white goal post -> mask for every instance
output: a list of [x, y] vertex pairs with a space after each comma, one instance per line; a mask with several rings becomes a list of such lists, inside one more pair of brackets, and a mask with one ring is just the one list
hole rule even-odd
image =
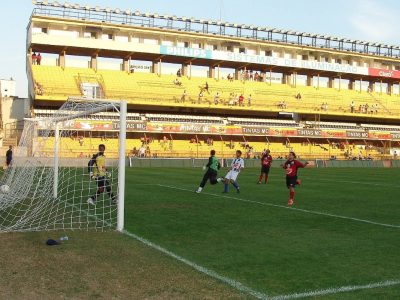
[[[127, 101], [92, 100], [71, 98], [55, 113], [49, 116], [26, 119], [24, 129], [18, 146], [14, 149], [12, 166], [5, 170], [0, 181], [0, 186], [9, 186], [5, 189], [0, 188], [0, 232], [52, 230], [61, 229], [116, 229], [122, 231], [124, 227], [124, 214], [126, 127]], [[100, 143], [105, 146], [104, 168], [95, 164], [89, 168], [87, 163], [98, 151]], [[94, 177], [89, 176], [89, 171], [95, 169]], [[88, 202], [89, 198], [95, 199], [94, 203]]]

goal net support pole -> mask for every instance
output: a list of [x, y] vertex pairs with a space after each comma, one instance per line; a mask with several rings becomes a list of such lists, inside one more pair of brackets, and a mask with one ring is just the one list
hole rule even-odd
[[124, 228], [124, 210], [125, 188], [125, 167], [126, 161], [125, 163], [126, 143], [126, 125], [127, 105], [127, 101], [120, 101], [120, 120], [119, 143], [119, 159], [118, 164], [119, 162], [118, 183], [119, 181], [118, 188], [118, 196], [117, 219], [117, 230], [122, 232]]
[[54, 172], [53, 191], [53, 198], [56, 199], [58, 195], [58, 186], [59, 182], [58, 178], [59, 162], [59, 149], [60, 145], [59, 128], [59, 124], [57, 121], [55, 124], [55, 134], [54, 153]]

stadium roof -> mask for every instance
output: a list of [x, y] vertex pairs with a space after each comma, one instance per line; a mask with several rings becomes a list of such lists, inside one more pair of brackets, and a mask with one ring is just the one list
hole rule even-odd
[[268, 27], [263, 27], [252, 25], [234, 23], [218, 20], [207, 20], [203, 18], [185, 17], [180, 17], [173, 15], [168, 15], [115, 8], [75, 4], [71, 4], [67, 2], [61, 3], [57, 1], [51, 2], [47, 0], [39, 1], [33, 0], [32, 2], [35, 6], [33, 13], [35, 15], [51, 16], [69, 19], [87, 20], [126, 25], [185, 31], [223, 36], [245, 38], [263, 41], [269, 41], [321, 48], [387, 57], [400, 58], [400, 47], [376, 42], [363, 41], [334, 36], [286, 30]]

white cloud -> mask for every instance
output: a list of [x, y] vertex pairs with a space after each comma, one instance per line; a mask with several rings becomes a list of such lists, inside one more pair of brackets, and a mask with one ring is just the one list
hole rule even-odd
[[353, 12], [350, 16], [350, 22], [359, 37], [369, 41], [392, 43], [399, 44], [397, 42], [400, 38], [400, 32], [398, 29], [398, 16], [400, 12], [383, 5], [383, 2], [378, 0], [366, 0], [362, 1], [357, 1]]

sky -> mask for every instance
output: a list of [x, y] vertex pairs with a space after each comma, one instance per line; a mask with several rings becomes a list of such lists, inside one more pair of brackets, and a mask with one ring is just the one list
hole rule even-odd
[[[74, 0], [66, 2], [85, 5], [115, 8], [126, 10], [146, 12], [217, 20], [221, 19], [227, 22], [270, 27], [321, 34], [395, 45], [400, 45], [400, 32], [397, 28], [397, 19], [400, 14], [400, 0], [338, 0], [334, 1], [322, 0], [287, 0], [283, 1], [275, 0], [205, 0], [199, 1], [181, 0]], [[17, 95], [21, 97], [27, 97], [27, 81], [25, 69], [26, 41], [26, 29], [33, 7], [31, 0], [2, 1], [0, 13], [0, 31], [1, 35], [0, 54], [0, 79], [7, 79], [11, 77], [17, 81]], [[61, 4], [66, 1], [58, 0]]]

